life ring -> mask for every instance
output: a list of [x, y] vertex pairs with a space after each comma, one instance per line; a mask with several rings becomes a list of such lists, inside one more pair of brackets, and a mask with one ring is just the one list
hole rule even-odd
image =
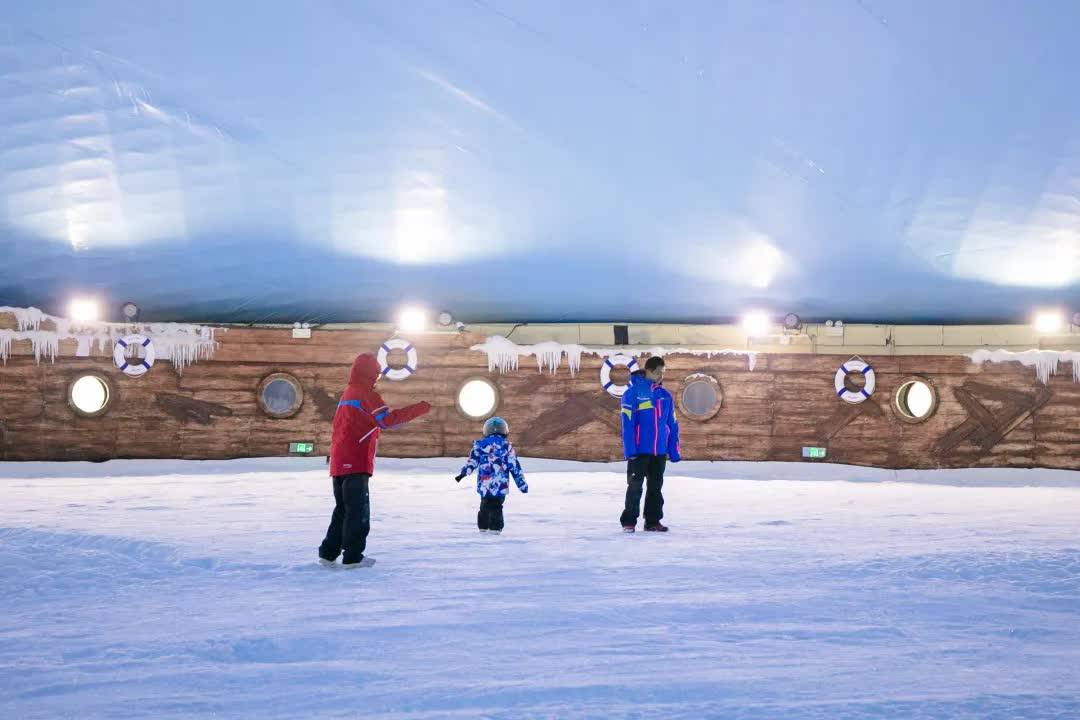
[[614, 383], [611, 379], [611, 373], [615, 366], [621, 366], [625, 367], [632, 373], [638, 369], [638, 365], [635, 358], [621, 354], [616, 354], [605, 359], [600, 371], [600, 379], [603, 389], [611, 395], [615, 397], [621, 397], [626, 391], [629, 386], [628, 384], [620, 385]]
[[[840, 398], [849, 403], [856, 404], [863, 402], [873, 394], [876, 386], [876, 379], [875, 372], [869, 364], [858, 358], [852, 358], [840, 366], [834, 377], [834, 387]], [[863, 389], [856, 391], [849, 390], [845, 384], [846, 376], [851, 373], [862, 373], [866, 379]]]
[[[383, 343], [379, 349], [377, 358], [381, 369], [381, 374], [391, 380], [398, 381], [406, 379], [418, 369], [418, 355], [415, 347], [407, 341], [401, 338], [393, 338]], [[399, 349], [405, 351], [407, 355], [406, 365], [402, 368], [392, 369], [388, 363], [388, 354], [395, 349]]]
[[[118, 339], [114, 346], [113, 357], [115, 366], [128, 376], [137, 377], [149, 371], [156, 359], [156, 353], [154, 345], [150, 338], [140, 334], [131, 334]], [[140, 360], [134, 357], [130, 363], [126, 356], [128, 348], [139, 344], [145, 348], [144, 357]]]

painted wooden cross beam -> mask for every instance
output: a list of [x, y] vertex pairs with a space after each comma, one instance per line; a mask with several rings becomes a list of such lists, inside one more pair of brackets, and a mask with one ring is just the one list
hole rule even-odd
[[619, 416], [617, 408], [609, 407], [599, 395], [592, 393], [573, 395], [562, 403], [541, 413], [519, 437], [519, 441], [522, 446], [540, 445], [551, 442], [592, 422], [599, 421], [610, 425], [614, 434], [618, 433], [618, 422]]
[[856, 419], [864, 414], [871, 417], [880, 418], [884, 413], [880, 406], [872, 399], [868, 399], [858, 404], [843, 403], [841, 407], [828, 418], [817, 425], [816, 430], [817, 436], [824, 442], [829, 441], [845, 427]]
[[155, 399], [156, 404], [167, 414], [182, 422], [193, 421], [201, 425], [210, 425], [214, 416], [228, 417], [233, 415], [233, 411], [227, 406], [216, 403], [198, 400], [182, 395], [167, 393], [159, 393]]
[[[1048, 402], [1052, 395], [1050, 388], [1043, 387], [1033, 393], [1000, 388], [973, 381], [969, 381], [953, 391], [956, 398], [969, 414], [968, 418], [941, 438], [935, 445], [936, 452], [946, 456], [966, 441], [970, 441], [979, 446], [983, 453], [987, 453], [1007, 435]], [[996, 415], [979, 399], [1002, 403], [1001, 411]]]

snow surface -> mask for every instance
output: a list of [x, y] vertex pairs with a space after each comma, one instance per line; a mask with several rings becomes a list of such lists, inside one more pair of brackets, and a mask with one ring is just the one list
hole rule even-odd
[[1060, 718], [1080, 716], [1080, 473], [1059, 471], [896, 472], [829, 465], [684, 463], [671, 469], [666, 485], [668, 535], [622, 535], [617, 522], [624, 485], [622, 466], [523, 460], [531, 491], [507, 500], [507, 531], [497, 538], [477, 534], [474, 524], [477, 499], [471, 484], [452, 481], [463, 460], [382, 461], [373, 482], [373, 530], [368, 551], [380, 561], [374, 568], [349, 572], [318, 567], [313, 559], [330, 511], [329, 484], [321, 458], [216, 462], [116, 461], [103, 464], [0, 463], [0, 717], [7, 718], [655, 718]]

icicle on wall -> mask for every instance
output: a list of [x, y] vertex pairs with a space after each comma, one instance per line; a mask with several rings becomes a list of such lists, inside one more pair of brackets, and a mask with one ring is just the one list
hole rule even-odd
[[1027, 367], [1033, 367], [1040, 382], [1044, 384], [1048, 383], [1050, 376], [1057, 374], [1059, 362], [1071, 362], [1074, 382], [1080, 382], [1080, 352], [1070, 351], [1038, 350], [1032, 350], [1016, 352], [1000, 349], [998, 350], [978, 350], [967, 356], [976, 364], [982, 364], [986, 362], [1018, 362]]
[[[94, 342], [101, 352], [111, 352], [117, 340], [129, 334], [142, 334], [152, 339], [159, 359], [167, 359], [180, 371], [197, 361], [211, 358], [217, 346], [214, 328], [199, 325], [170, 323], [148, 324], [125, 324], [98, 322], [76, 325], [70, 320], [49, 315], [36, 308], [22, 308], [0, 307], [0, 313], [9, 313], [14, 316], [17, 330], [0, 330], [0, 361], [6, 362], [10, 354], [11, 344], [16, 341], [30, 341], [35, 361], [39, 362], [44, 358], [54, 361], [58, 354], [61, 340], [72, 339], [77, 340], [80, 352], [87, 351]], [[53, 323], [55, 330], [41, 330], [41, 324], [47, 320]]]
[[576, 374], [581, 368], [581, 358], [584, 354], [606, 357], [617, 355], [639, 355], [647, 353], [652, 356], [663, 356], [673, 354], [686, 354], [711, 358], [718, 355], [747, 356], [749, 371], [755, 370], [757, 352], [752, 351], [728, 349], [676, 348], [655, 347], [645, 348], [610, 347], [602, 348], [588, 347], [576, 344], [563, 344], [555, 342], [544, 342], [531, 345], [519, 345], [502, 336], [490, 336], [482, 343], [471, 347], [473, 351], [483, 352], [487, 355], [489, 372], [497, 370], [501, 373], [518, 370], [520, 356], [532, 356], [536, 358], [539, 371], [556, 372], [565, 354], [571, 374]]

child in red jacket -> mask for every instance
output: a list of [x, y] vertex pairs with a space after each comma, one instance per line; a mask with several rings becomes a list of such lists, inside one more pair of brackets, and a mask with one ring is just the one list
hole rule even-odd
[[319, 562], [331, 566], [341, 553], [343, 567], [350, 568], [372, 565], [375, 559], [363, 557], [370, 526], [369, 480], [374, 470], [374, 462], [380, 431], [400, 426], [427, 413], [430, 409], [429, 403], [422, 402], [397, 410], [389, 410], [374, 387], [381, 374], [378, 361], [372, 354], [361, 354], [354, 361], [347, 386], [337, 407], [333, 422], [329, 473], [333, 476], [333, 490], [335, 505], [326, 536], [319, 549]]

